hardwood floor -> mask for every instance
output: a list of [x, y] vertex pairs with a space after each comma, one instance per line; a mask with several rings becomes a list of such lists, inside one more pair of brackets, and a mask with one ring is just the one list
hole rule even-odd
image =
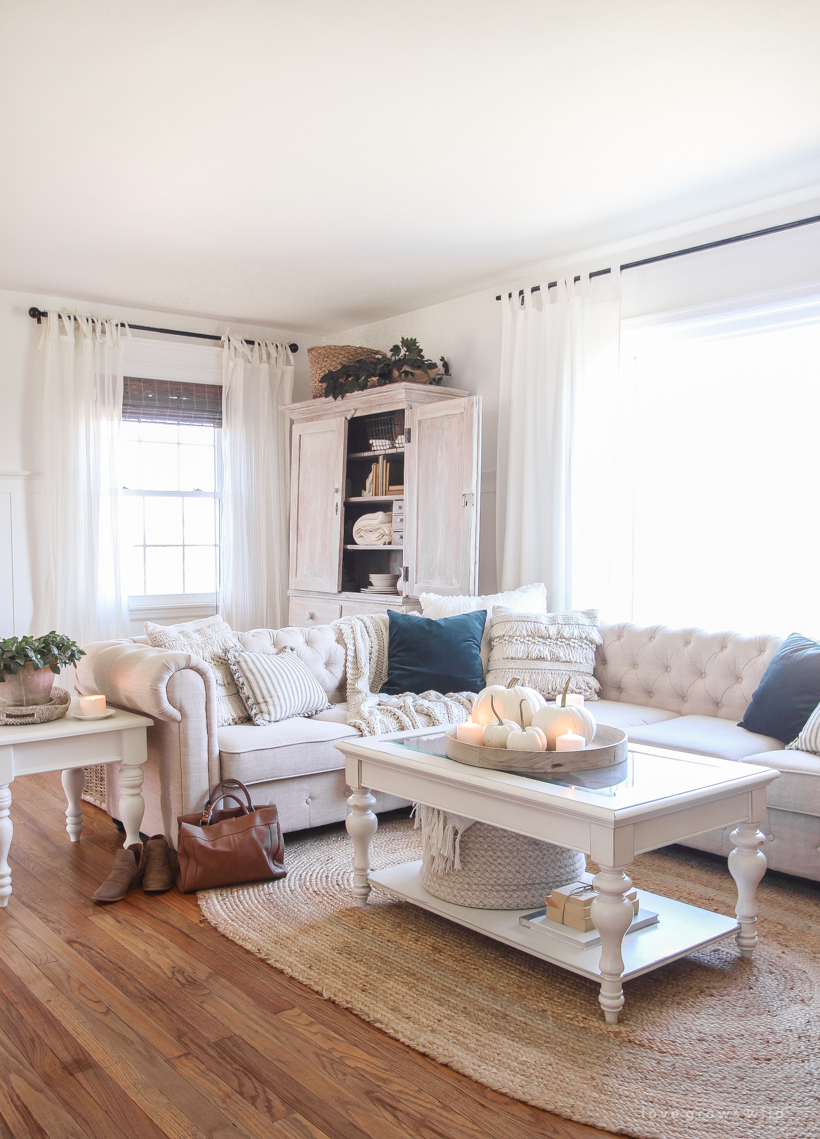
[[279, 973], [202, 922], [194, 895], [145, 896], [137, 889], [123, 902], [106, 908], [92, 906], [89, 896], [107, 874], [120, 837], [104, 812], [83, 803], [85, 830], [79, 844], [68, 841], [59, 773], [21, 779], [12, 784], [14, 835], [12, 850], [13, 895], [0, 920], [0, 1139], [112, 1139], [206, 1139], [484, 1139], [577, 1139], [605, 1134], [568, 1122], [497, 1094], [408, 1048]]

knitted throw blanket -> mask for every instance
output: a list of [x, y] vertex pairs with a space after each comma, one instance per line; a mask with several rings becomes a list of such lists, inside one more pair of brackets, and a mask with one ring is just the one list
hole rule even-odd
[[[348, 723], [365, 736], [464, 722], [468, 718], [476, 695], [467, 692], [443, 694], [430, 690], [420, 695], [411, 693], [393, 696], [378, 692], [387, 677], [389, 618], [382, 614], [342, 618], [335, 623], [340, 630], [347, 652], [347, 671]], [[424, 858], [438, 873], [460, 868], [459, 848], [461, 835], [473, 820], [443, 812], [425, 805], [415, 804], [416, 824], [422, 828]]]
[[432, 690], [419, 694], [409, 693], [393, 696], [378, 692], [387, 679], [389, 624], [387, 614], [344, 617], [334, 623], [340, 630], [346, 649], [348, 723], [366, 736], [458, 723], [468, 719], [476, 694], [466, 692], [442, 694]]

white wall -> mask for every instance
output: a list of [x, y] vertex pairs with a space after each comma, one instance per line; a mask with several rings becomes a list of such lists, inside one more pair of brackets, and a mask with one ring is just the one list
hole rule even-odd
[[[495, 480], [501, 338], [501, 312], [495, 296], [576, 273], [608, 267], [820, 214], [820, 199], [794, 200], [746, 205], [716, 218], [695, 219], [669, 229], [533, 265], [527, 276], [494, 288], [324, 337], [322, 343], [352, 344], [387, 350], [403, 336], [416, 336], [429, 359], [445, 355], [454, 374], [448, 384], [482, 396], [484, 421], [483, 434], [480, 567], [480, 592], [496, 590]], [[781, 288], [787, 280], [820, 278], [817, 257], [820, 228], [819, 224], [775, 238], [753, 240], [736, 246], [750, 292]], [[678, 303], [680, 292], [659, 285], [658, 274], [639, 269], [624, 273], [624, 316], [662, 310]], [[716, 259], [706, 252], [663, 263], [665, 279], [671, 274], [686, 284], [697, 278], [699, 290], [703, 291], [703, 265], [693, 265], [699, 258]], [[722, 278], [712, 291], [728, 288]]]
[[[222, 335], [227, 323], [218, 320], [87, 302], [69, 298], [0, 290], [0, 596], [0, 637], [46, 631], [39, 628], [38, 603], [43, 582], [42, 531], [42, 441], [43, 359], [38, 347], [41, 329], [27, 314], [31, 305], [45, 311], [58, 310], [113, 318], [143, 325]], [[309, 397], [307, 348], [317, 339], [304, 333], [296, 334], [272, 326], [230, 324], [230, 332], [247, 337], [265, 338], [297, 343], [295, 398]], [[170, 343], [191, 346], [208, 342], [168, 338]]]

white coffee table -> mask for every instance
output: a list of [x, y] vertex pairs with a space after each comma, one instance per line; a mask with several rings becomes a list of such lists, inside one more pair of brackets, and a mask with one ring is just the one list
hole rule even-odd
[[147, 730], [154, 722], [148, 717], [118, 710], [109, 718], [97, 720], [79, 720], [70, 715], [79, 708], [76, 699], [65, 717], [42, 725], [0, 726], [0, 907], [5, 907], [12, 892], [11, 875], [8, 859], [13, 833], [10, 811], [12, 798], [9, 784], [17, 777], [60, 770], [67, 801], [66, 828], [72, 842], [78, 841], [83, 829], [81, 801], [85, 766], [121, 762], [119, 815], [126, 831], [124, 845], [140, 843], [139, 830], [145, 807], [142, 795], [143, 765], [147, 757]]
[[[354, 845], [354, 894], [362, 907], [374, 886], [538, 957], [600, 982], [599, 1000], [608, 1022], [616, 1023], [624, 1002], [623, 983], [735, 932], [741, 955], [750, 957], [758, 941], [756, 889], [766, 869], [759, 824], [765, 820], [767, 786], [780, 775], [773, 769], [633, 745], [612, 786], [588, 786], [616, 776], [591, 771], [546, 781], [466, 766], [444, 757], [439, 729], [426, 729], [383, 737], [346, 739], [334, 745], [345, 755], [346, 782], [352, 790], [347, 826]], [[592, 918], [601, 938], [599, 946], [583, 949], [520, 924], [519, 918], [529, 911], [480, 910], [444, 902], [430, 895], [420, 883], [420, 861], [372, 873], [368, 847], [378, 825], [372, 788], [588, 854], [601, 867], [593, 882], [599, 894], [592, 907]], [[634, 917], [631, 904], [624, 896], [633, 884], [625, 872], [636, 855], [727, 825], [735, 825], [729, 869], [737, 885], [737, 920], [639, 890], [640, 907], [659, 913], [658, 923], [624, 937]]]

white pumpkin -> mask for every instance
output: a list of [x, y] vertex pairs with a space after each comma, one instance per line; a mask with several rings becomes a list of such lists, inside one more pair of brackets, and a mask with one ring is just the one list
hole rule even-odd
[[547, 739], [547, 750], [552, 751], [556, 750], [556, 740], [558, 735], [563, 735], [570, 731], [584, 737], [586, 746], [590, 745], [596, 733], [596, 721], [586, 707], [566, 706], [566, 698], [569, 687], [568, 683], [563, 692], [561, 705], [546, 705], [533, 716], [532, 724], [544, 732]]
[[495, 706], [501, 717], [513, 720], [520, 720], [520, 701], [525, 700], [522, 727], [530, 726], [535, 713], [547, 705], [545, 698], [534, 689], [520, 685], [512, 681], [509, 686], [493, 685], [487, 687], [478, 694], [472, 710], [472, 719], [474, 723], [486, 724], [495, 720], [491, 705], [491, 699], [495, 701]]
[[522, 734], [522, 730], [517, 722], [510, 719], [503, 719], [495, 709], [494, 695], [490, 699], [492, 709], [496, 719], [484, 725], [482, 734], [483, 746], [502, 749], [508, 747], [511, 736]]
[[547, 750], [547, 741], [545, 733], [540, 729], [534, 726], [530, 726], [516, 733], [511, 733], [506, 744], [508, 750], [514, 750], [530, 752]]

